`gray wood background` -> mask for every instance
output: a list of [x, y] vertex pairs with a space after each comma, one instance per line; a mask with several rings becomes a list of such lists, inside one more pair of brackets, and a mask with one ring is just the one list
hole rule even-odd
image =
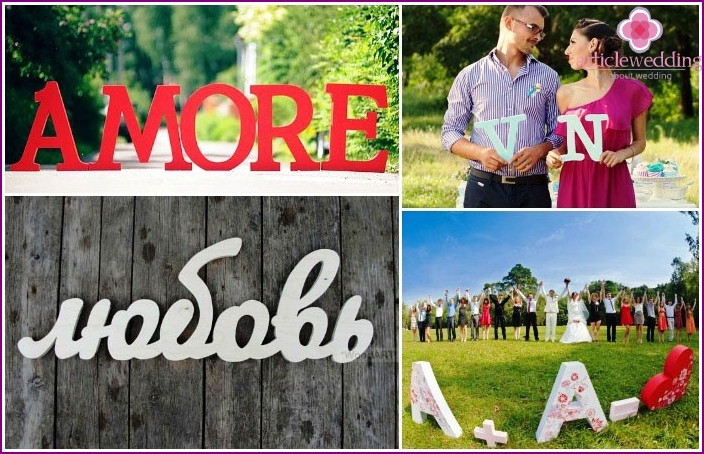
[[[398, 306], [398, 199], [393, 197], [249, 197], [235, 198], [213, 197], [5, 197], [5, 281], [5, 443], [7, 448], [87, 449], [92, 448], [175, 449], [223, 449], [398, 448], [398, 363], [397, 358]], [[90, 309], [101, 298], [111, 299], [111, 315], [140, 297], [157, 301], [162, 315], [178, 298], [194, 298], [177, 280], [178, 272], [195, 253], [230, 236], [242, 238], [243, 246], [237, 257], [212, 261], [201, 272], [211, 290], [216, 317], [226, 308], [250, 298], [264, 302], [273, 317], [284, 282], [299, 259], [316, 249], [329, 248], [338, 252], [342, 261], [337, 278], [316, 304], [323, 308], [329, 316], [328, 342], [342, 303], [355, 294], [363, 296], [358, 318], [370, 320], [375, 328], [372, 344], [356, 361], [339, 365], [329, 358], [289, 363], [279, 353], [267, 359], [228, 363], [214, 356], [201, 360], [168, 361], [161, 356], [150, 360], [117, 361], [109, 357], [104, 339], [95, 358], [58, 360], [52, 351], [38, 359], [23, 358], [16, 346], [21, 337], [41, 338], [54, 326], [60, 302], [76, 296], [85, 302], [76, 333], [84, 326]], [[238, 328], [237, 337], [246, 342], [252, 327], [245, 318]], [[139, 327], [129, 326], [135, 336]], [[266, 340], [274, 336], [271, 326]]]

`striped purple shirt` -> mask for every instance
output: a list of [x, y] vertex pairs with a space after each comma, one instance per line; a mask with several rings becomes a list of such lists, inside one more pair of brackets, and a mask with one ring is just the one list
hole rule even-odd
[[[484, 121], [525, 114], [527, 119], [519, 124], [515, 150], [539, 144], [547, 140], [557, 149], [562, 143], [563, 139], [554, 133], [559, 113], [556, 102], [556, 92], [560, 84], [559, 77], [555, 71], [528, 54], [526, 63], [513, 80], [508, 70], [496, 57], [494, 48], [487, 56], [463, 69], [456, 78], [448, 95], [448, 105], [441, 132], [441, 141], [444, 148], [449, 151], [454, 143], [463, 138], [471, 120]], [[547, 174], [546, 160], [540, 159], [534, 167], [527, 172], [519, 172], [509, 164], [493, 174], [512, 176], [521, 176]], [[473, 128], [469, 141], [482, 146], [494, 148], [486, 132], [479, 128]], [[503, 144], [508, 144], [509, 123], [500, 123], [496, 128], [497, 133]], [[470, 161], [472, 167], [486, 171], [480, 161]]]

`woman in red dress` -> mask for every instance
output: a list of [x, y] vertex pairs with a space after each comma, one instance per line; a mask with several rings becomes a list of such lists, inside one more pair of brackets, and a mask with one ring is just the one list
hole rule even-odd
[[631, 326], [635, 323], [631, 314], [632, 299], [632, 295], [626, 295], [622, 297], [620, 304], [620, 323], [625, 327], [624, 342], [628, 343], [629, 341], [630, 332]]
[[675, 294], [675, 310], [674, 308], [675, 316], [675, 338], [677, 343], [679, 343], [683, 337], [685, 325], [686, 325], [684, 305], [684, 300], [682, 297], [678, 303], [678, 296], [679, 295]]

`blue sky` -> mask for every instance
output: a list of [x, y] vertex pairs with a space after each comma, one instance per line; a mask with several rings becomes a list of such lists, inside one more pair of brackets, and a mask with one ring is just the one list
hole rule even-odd
[[564, 287], [563, 278], [572, 278], [571, 288], [581, 288], [587, 282], [608, 279], [633, 287], [645, 284], [652, 287], [669, 281], [672, 273], [672, 261], [676, 256], [688, 261], [691, 257], [685, 239], [685, 232], [696, 237], [698, 229], [687, 216], [678, 212], [649, 211], [609, 212], [576, 211], [476, 212], [404, 211], [402, 221], [402, 295], [404, 303], [410, 304], [431, 294], [434, 299], [440, 298], [448, 288], [453, 295], [456, 288], [470, 288], [471, 293], [480, 292], [484, 283], [500, 281], [516, 263], [528, 268], [538, 280], [543, 280], [548, 291], [551, 287], [560, 293]]

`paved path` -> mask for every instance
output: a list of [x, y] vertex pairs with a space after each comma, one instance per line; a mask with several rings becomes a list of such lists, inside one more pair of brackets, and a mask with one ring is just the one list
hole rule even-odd
[[[252, 151], [246, 161], [231, 171], [205, 171], [194, 165], [192, 171], [164, 171], [164, 163], [171, 160], [171, 154], [165, 129], [158, 133], [149, 163], [145, 164], [139, 163], [132, 145], [123, 143], [116, 146], [115, 161], [122, 163], [122, 171], [56, 171], [53, 165], [36, 172], [16, 172], [4, 171], [5, 194], [116, 195], [391, 195], [395, 196], [400, 194], [400, 180], [398, 174], [376, 174], [372, 173], [319, 171], [315, 172], [291, 172], [287, 163], [282, 163], [280, 172], [251, 172], [248, 164], [256, 159], [256, 150]], [[211, 161], [223, 161], [230, 157], [235, 148], [235, 144], [227, 143], [199, 142], [200, 148]]]

